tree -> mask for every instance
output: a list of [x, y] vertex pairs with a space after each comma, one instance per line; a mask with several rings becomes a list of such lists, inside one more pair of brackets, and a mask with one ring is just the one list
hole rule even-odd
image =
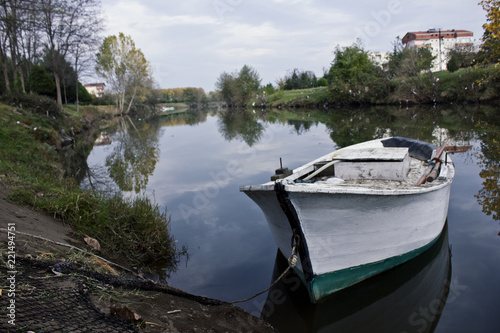
[[432, 63], [436, 57], [432, 55], [432, 51], [427, 47], [404, 47], [398, 44], [401, 40], [397, 40], [395, 44], [394, 52], [390, 55], [387, 67], [390, 76], [402, 78], [407, 77], [413, 77], [424, 71], [429, 71], [432, 66]]
[[98, 0], [38, 0], [35, 6], [40, 15], [39, 18], [39, 29], [45, 34], [45, 48], [51, 54], [53, 73], [56, 86], [57, 102], [59, 106], [62, 106], [62, 98], [61, 87], [63, 71], [59, 57], [65, 59], [73, 52], [78, 49], [78, 45], [86, 44], [88, 40], [94, 38], [95, 29], [100, 29], [100, 12]]
[[500, 0], [484, 0], [479, 3], [486, 12], [487, 22], [482, 26], [485, 30], [483, 37], [482, 38], [481, 53], [480, 61], [487, 63], [496, 63], [500, 62]]
[[146, 59], [141, 50], [136, 47], [134, 42], [130, 36], [126, 36], [120, 32], [118, 37], [114, 36], [109, 36], [105, 38], [97, 53], [96, 72], [102, 77], [107, 80], [108, 85], [117, 97], [117, 106], [121, 112], [124, 112], [125, 103], [128, 99], [128, 107], [125, 113], [128, 113], [140, 89], [152, 90], [152, 74], [150, 64]]
[[296, 68], [289, 72], [289, 74], [283, 79], [285, 80], [284, 89], [285, 90], [302, 89], [311, 88], [315, 86], [317, 82], [317, 79], [315, 75], [312, 71], [302, 71]]
[[236, 83], [236, 73], [230, 74], [223, 72], [219, 77], [215, 85], [217, 90], [218, 90], [221, 98], [228, 106], [233, 106], [237, 105], [236, 98], [237, 98]]
[[323, 87], [328, 86], [328, 80], [325, 78], [320, 78], [319, 80], [318, 78], [317, 85], [319, 87]]
[[231, 107], [238, 106], [244, 106], [249, 103], [249, 102], [252, 97], [259, 89], [261, 80], [256, 70], [249, 66], [244, 65], [239, 72], [234, 72], [231, 74], [224, 72], [220, 75], [216, 84], [216, 88], [218, 89], [222, 99]]
[[35, 65], [30, 72], [28, 78], [27, 85], [27, 89], [31, 92], [52, 97], [55, 95], [55, 84], [52, 78], [45, 68], [39, 65]]
[[[4, 78], [6, 91], [11, 91], [10, 78], [14, 83], [19, 81], [22, 92], [25, 92], [25, 76], [27, 76], [30, 69], [29, 62], [33, 63], [33, 57], [35, 56], [38, 46], [36, 28], [34, 28], [34, 22], [36, 22], [36, 11], [33, 10], [29, 0], [6, 0], [1, 2], [0, 7], [0, 29], [1, 33], [0, 52], [0, 60], [2, 64], [2, 69], [4, 73]], [[11, 57], [8, 58], [9, 52]], [[22, 66], [27, 64], [29, 66]]]
[[475, 58], [476, 54], [473, 46], [462, 46], [458, 45], [454, 48], [448, 52], [448, 58], [447, 67], [448, 71], [453, 72], [461, 68], [472, 66]]
[[259, 89], [261, 80], [256, 70], [251, 67], [244, 65], [240, 70], [238, 78], [236, 82], [237, 84], [237, 89], [239, 93], [239, 99], [240, 105], [246, 105], [257, 91]]
[[378, 72], [378, 68], [370, 59], [367, 52], [358, 44], [353, 44], [352, 46], [343, 48], [337, 47], [334, 53], [335, 57], [331, 67], [329, 71], [329, 75], [332, 81], [337, 81], [350, 83], [353, 86], [364, 81]]
[[380, 87], [380, 75], [381, 69], [372, 62], [368, 54], [358, 42], [351, 46], [342, 48], [338, 46], [334, 52], [335, 57], [330, 68], [328, 75], [331, 85], [332, 98], [342, 101], [349, 101], [366, 102], [377, 94]]

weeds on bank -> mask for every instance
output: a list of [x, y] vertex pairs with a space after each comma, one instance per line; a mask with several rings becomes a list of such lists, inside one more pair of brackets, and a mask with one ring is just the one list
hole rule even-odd
[[37, 105], [36, 100], [28, 102], [24, 99], [24, 107], [0, 104], [0, 182], [11, 186], [11, 199], [47, 212], [71, 226], [77, 232], [83, 236], [95, 238], [100, 242], [102, 250], [109, 254], [126, 259], [132, 265], [145, 265], [160, 261], [168, 268], [174, 269], [181, 256], [186, 253], [186, 249], [177, 250], [169, 231], [170, 218], [155, 204], [145, 197], [127, 200], [118, 195], [107, 197], [98, 193], [81, 190], [73, 179], [65, 178], [61, 155], [57, 153], [56, 148], [63, 132], [78, 131], [88, 124], [88, 118], [96, 118], [95, 110], [79, 114], [73, 109], [68, 116], [63, 112], [49, 116], [38, 107], [34, 111], [25, 107], [29, 104]]

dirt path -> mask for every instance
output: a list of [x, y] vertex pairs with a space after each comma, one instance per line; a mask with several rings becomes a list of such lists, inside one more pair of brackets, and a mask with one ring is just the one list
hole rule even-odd
[[[165, 286], [139, 287], [129, 280], [101, 274], [58, 274], [57, 265], [54, 274], [54, 265], [69, 260], [78, 263], [82, 255], [73, 249], [29, 236], [34, 235], [56, 242], [70, 244], [81, 249], [88, 249], [87, 245], [73, 234], [70, 227], [48, 215], [5, 201], [6, 189], [0, 183], [0, 235], [2, 262], [0, 273], [1, 294], [0, 299], [0, 331], [5, 332], [84, 332], [123, 332], [127, 331], [152, 332], [276, 332], [271, 326], [237, 307], [230, 304], [189, 294]], [[111, 316], [110, 312], [121, 313], [121, 318], [139, 316], [143, 326], [130, 325]], [[12, 267], [7, 266], [13, 261], [8, 261], [9, 246], [14, 244], [16, 260]], [[15, 326], [10, 322], [8, 306], [15, 300]], [[101, 260], [96, 260], [97, 265], [102, 266], [105, 273], [112, 271]], [[6, 232], [10, 228], [15, 231], [15, 243], [8, 244], [13, 235]], [[11, 281], [15, 281], [14, 297], [9, 296]], [[78, 264], [73, 264], [73, 270], [78, 269]]]

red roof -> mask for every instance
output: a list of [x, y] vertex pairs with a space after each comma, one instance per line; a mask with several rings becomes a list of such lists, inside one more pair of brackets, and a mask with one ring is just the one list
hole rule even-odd
[[456, 29], [449, 30], [442, 30], [430, 29], [426, 31], [409, 32], [403, 37], [402, 41], [403, 45], [412, 40], [424, 40], [433, 39], [446, 38], [469, 37], [473, 37], [473, 32], [465, 30], [454, 30]]
[[90, 84], [85, 84], [84, 87], [96, 87], [105, 86], [105, 84], [103, 83], [92, 83]]

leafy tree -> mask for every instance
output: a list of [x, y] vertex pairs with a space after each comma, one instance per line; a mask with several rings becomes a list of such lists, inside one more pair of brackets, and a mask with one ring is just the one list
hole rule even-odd
[[276, 88], [271, 84], [273, 83], [268, 83], [267, 85], [262, 88], [262, 92], [265, 92], [268, 96], [276, 92]]
[[195, 88], [186, 88], [183, 93], [183, 100], [188, 103], [193, 104], [198, 103], [201, 101], [201, 97], [198, 93], [197, 89]]
[[227, 105], [232, 106], [237, 105], [237, 101], [236, 78], [236, 73], [230, 74], [223, 72], [219, 77], [215, 85], [217, 90], [218, 90], [221, 98]]
[[53, 97], [55, 96], [56, 87], [54, 82], [52, 78], [45, 68], [39, 65], [35, 65], [30, 72], [28, 78], [27, 85], [27, 89], [31, 92], [42, 95]]
[[221, 97], [230, 107], [239, 106], [244, 106], [249, 103], [249, 102], [252, 97], [259, 89], [261, 80], [256, 70], [249, 66], [244, 65], [239, 72], [235, 72], [231, 74], [224, 72], [220, 75], [216, 83], [216, 87], [219, 91]]
[[381, 69], [372, 62], [368, 54], [358, 42], [351, 46], [342, 48], [338, 46], [334, 52], [335, 57], [329, 71], [328, 76], [331, 81], [331, 92], [334, 99], [344, 102], [355, 101], [362, 102], [366, 102], [373, 97], [380, 93], [379, 90]]
[[69, 101], [74, 102], [76, 98], [76, 91], [75, 87], [76, 79], [76, 74], [73, 68], [69, 62], [65, 60], [65, 58], [57, 52], [49, 52], [48, 49], [45, 54], [41, 63], [45, 69], [53, 74], [55, 70], [53, 66], [56, 66], [59, 74], [61, 90], [61, 96], [65, 104], [69, 102]]
[[472, 65], [476, 56], [476, 54], [473, 49], [473, 46], [457, 46], [448, 52], [448, 58], [447, 67], [448, 71], [453, 72], [459, 69], [459, 68], [463, 68], [468, 67]]
[[260, 86], [261, 79], [255, 69], [246, 65], [244, 65], [240, 70], [238, 78], [236, 82], [239, 96], [239, 101], [241, 105], [245, 105], [249, 102], [252, 97], [252, 95], [256, 93]]
[[100, 47], [97, 55], [96, 68], [96, 72], [102, 77], [107, 80], [108, 85], [117, 97], [117, 105], [120, 112], [125, 112], [125, 104], [128, 99], [128, 107], [125, 113], [128, 113], [137, 95], [142, 89], [147, 90], [152, 90], [152, 75], [151, 68], [149, 63], [140, 49], [136, 48], [134, 41], [129, 37], [120, 32], [118, 37], [114, 36], [106, 37]]
[[94, 98], [80, 82], [78, 82], [78, 96], [77, 100], [80, 102], [85, 103], [90, 103], [92, 102]]
[[283, 89], [285, 90], [304, 89], [313, 87], [317, 84], [317, 79], [315, 75], [312, 71], [300, 71], [299, 69], [295, 68], [284, 78], [285, 82]]
[[158, 93], [160, 102], [164, 103], [173, 102], [199, 103], [203, 103], [207, 101], [207, 97], [203, 88], [186, 87], [188, 88], [180, 88], [160, 89], [156, 92]]
[[479, 3], [486, 12], [487, 22], [482, 26], [485, 30], [483, 37], [482, 38], [481, 53], [480, 61], [487, 63], [496, 63], [500, 62], [500, 0], [483, 0]]
[[407, 47], [399, 49], [395, 48], [395, 51], [391, 54], [388, 65], [389, 74], [393, 77], [398, 77], [402, 78], [407, 77], [413, 77], [424, 71], [430, 71], [433, 62], [436, 57], [432, 55], [430, 48], [424, 47], [419, 48], [415, 47]]
[[328, 80], [325, 78], [320, 78], [319, 80], [318, 78], [317, 85], [319, 87], [323, 87], [328, 86]]

